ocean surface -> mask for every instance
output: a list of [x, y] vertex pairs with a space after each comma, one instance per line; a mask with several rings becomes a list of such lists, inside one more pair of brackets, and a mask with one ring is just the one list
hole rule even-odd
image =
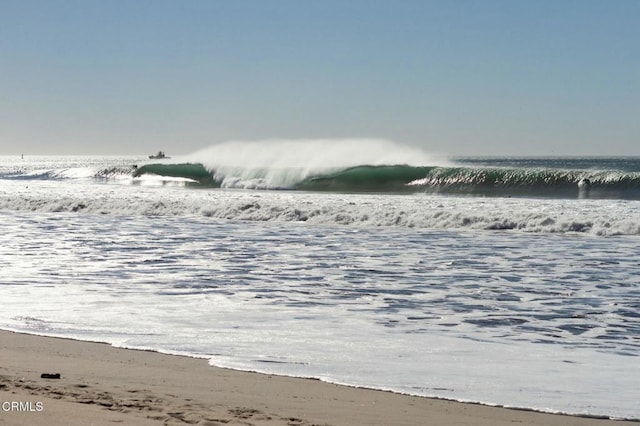
[[212, 147], [188, 156], [155, 160], [142, 157], [0, 157], [0, 328], [36, 334], [67, 337], [210, 359], [212, 365], [277, 374], [317, 378], [336, 383], [382, 389], [403, 393], [546, 411], [640, 420], [640, 158], [429, 158], [409, 149], [380, 145], [363, 156], [332, 145], [327, 152], [313, 148], [293, 155], [289, 142], [273, 142], [265, 154], [246, 155], [249, 145], [233, 144]]

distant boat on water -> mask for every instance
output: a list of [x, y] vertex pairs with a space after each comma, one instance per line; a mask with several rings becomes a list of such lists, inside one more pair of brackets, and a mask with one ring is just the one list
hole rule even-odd
[[164, 151], [160, 151], [155, 155], [149, 155], [149, 159], [161, 159], [170, 158], [165, 155]]

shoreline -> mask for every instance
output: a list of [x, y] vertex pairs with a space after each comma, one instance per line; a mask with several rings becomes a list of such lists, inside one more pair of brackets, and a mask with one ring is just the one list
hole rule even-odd
[[[525, 409], [500, 407], [407, 395], [384, 391], [333, 384], [314, 379], [298, 378], [233, 370], [211, 366], [206, 359], [164, 354], [154, 351], [116, 348], [108, 344], [26, 334], [0, 330], [0, 425], [104, 425], [114, 423], [152, 425], [162, 424], [173, 425], [195, 424], [204, 425], [413, 425], [504, 425], [516, 423], [531, 425], [639, 425], [635, 420], [613, 420], [596, 417], [553, 414]], [[60, 379], [41, 378], [42, 373], [61, 374]]]

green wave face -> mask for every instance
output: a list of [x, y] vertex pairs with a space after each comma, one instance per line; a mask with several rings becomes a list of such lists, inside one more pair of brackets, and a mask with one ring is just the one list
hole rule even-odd
[[[310, 191], [363, 192], [398, 193], [419, 192], [451, 194], [463, 194], [489, 196], [532, 196], [573, 198], [586, 195], [596, 198], [615, 198], [640, 199], [640, 172], [548, 169], [478, 167], [416, 167], [401, 165], [371, 166], [360, 166], [308, 176], [298, 173], [293, 169], [231, 169], [211, 172], [201, 164], [148, 164], [135, 169], [134, 176], [148, 174], [189, 179], [203, 186], [273, 189], [289, 189]], [[275, 176], [275, 180], [255, 185], [255, 181], [270, 179]], [[253, 181], [252, 186], [246, 184], [249, 180]]]
[[310, 177], [296, 185], [296, 189], [311, 191], [332, 191], [391, 192], [403, 192], [415, 190], [407, 185], [414, 180], [422, 178], [432, 171], [434, 167], [414, 167], [397, 165], [395, 166], [360, 166], [346, 169], [342, 171], [330, 174]]
[[310, 191], [382, 192], [417, 192], [461, 194], [493, 196], [532, 196], [573, 197], [586, 195], [601, 198], [621, 198], [640, 199], [640, 172], [631, 172], [541, 169], [466, 167], [421, 167], [399, 166], [359, 166], [331, 174], [311, 177], [304, 180], [295, 188]]

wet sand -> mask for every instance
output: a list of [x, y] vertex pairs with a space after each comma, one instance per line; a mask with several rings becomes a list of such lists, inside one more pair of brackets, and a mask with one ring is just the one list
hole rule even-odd
[[[160, 354], [155, 352], [120, 349], [105, 344], [36, 336], [0, 331], [0, 425], [102, 425], [125, 424], [148, 425], [351, 425], [514, 425], [636, 425], [640, 423], [540, 413], [395, 394], [388, 392], [334, 385], [311, 379], [291, 378], [211, 367], [206, 360]], [[60, 373], [60, 379], [41, 378], [42, 373]]]

